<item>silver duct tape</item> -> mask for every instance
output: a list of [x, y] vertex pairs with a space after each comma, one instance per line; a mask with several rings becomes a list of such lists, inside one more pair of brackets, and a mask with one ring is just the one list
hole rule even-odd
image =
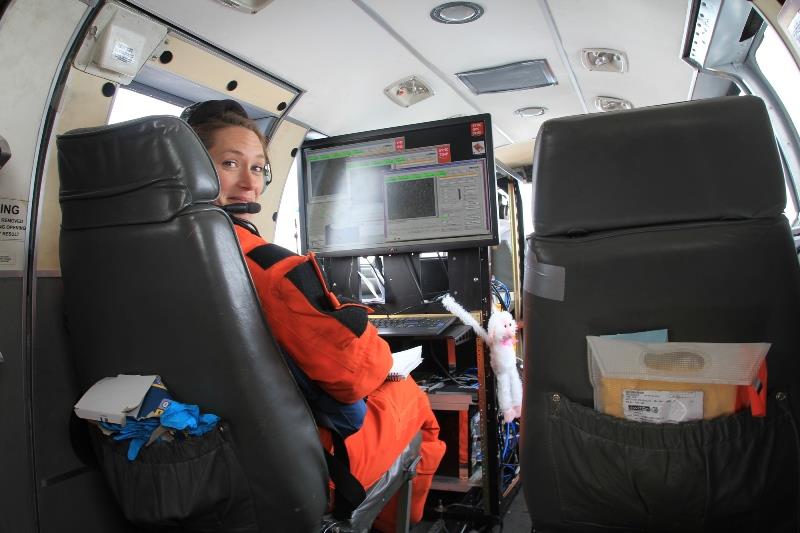
[[565, 267], [561, 266], [545, 264], [534, 261], [528, 261], [525, 268], [524, 290], [531, 293], [536, 296], [558, 301], [564, 301], [565, 289]]

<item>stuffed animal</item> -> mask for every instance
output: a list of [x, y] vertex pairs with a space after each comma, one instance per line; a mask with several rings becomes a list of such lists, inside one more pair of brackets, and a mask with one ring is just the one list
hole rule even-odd
[[488, 331], [481, 326], [468, 312], [448, 294], [441, 301], [442, 305], [465, 324], [471, 327], [484, 341], [490, 348], [490, 362], [496, 378], [498, 405], [503, 416], [504, 422], [508, 423], [521, 416], [522, 392], [522, 386], [516, 364], [516, 354], [515, 349], [517, 324], [512, 315], [506, 311], [497, 311], [492, 313], [487, 324]]

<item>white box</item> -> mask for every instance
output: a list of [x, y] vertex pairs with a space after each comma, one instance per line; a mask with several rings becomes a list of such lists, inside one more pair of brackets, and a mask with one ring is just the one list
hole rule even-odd
[[158, 376], [154, 375], [117, 375], [119, 376], [101, 379], [88, 390], [74, 406], [75, 414], [80, 418], [124, 425], [126, 420], [126, 416], [136, 416], [144, 398]]

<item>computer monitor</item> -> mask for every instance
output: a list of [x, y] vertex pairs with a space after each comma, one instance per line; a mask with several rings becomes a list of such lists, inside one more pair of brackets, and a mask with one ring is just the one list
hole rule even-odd
[[313, 251], [323, 256], [357, 256], [447, 250], [497, 244], [497, 214], [491, 120], [488, 113], [400, 127], [313, 140], [303, 145], [300, 175], [301, 244], [304, 251]]

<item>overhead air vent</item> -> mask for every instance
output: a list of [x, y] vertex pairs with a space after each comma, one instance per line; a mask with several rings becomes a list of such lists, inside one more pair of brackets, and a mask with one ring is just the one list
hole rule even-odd
[[530, 89], [554, 85], [557, 83], [546, 59], [535, 59], [499, 66], [475, 70], [456, 74], [461, 81], [475, 94], [494, 93]]

